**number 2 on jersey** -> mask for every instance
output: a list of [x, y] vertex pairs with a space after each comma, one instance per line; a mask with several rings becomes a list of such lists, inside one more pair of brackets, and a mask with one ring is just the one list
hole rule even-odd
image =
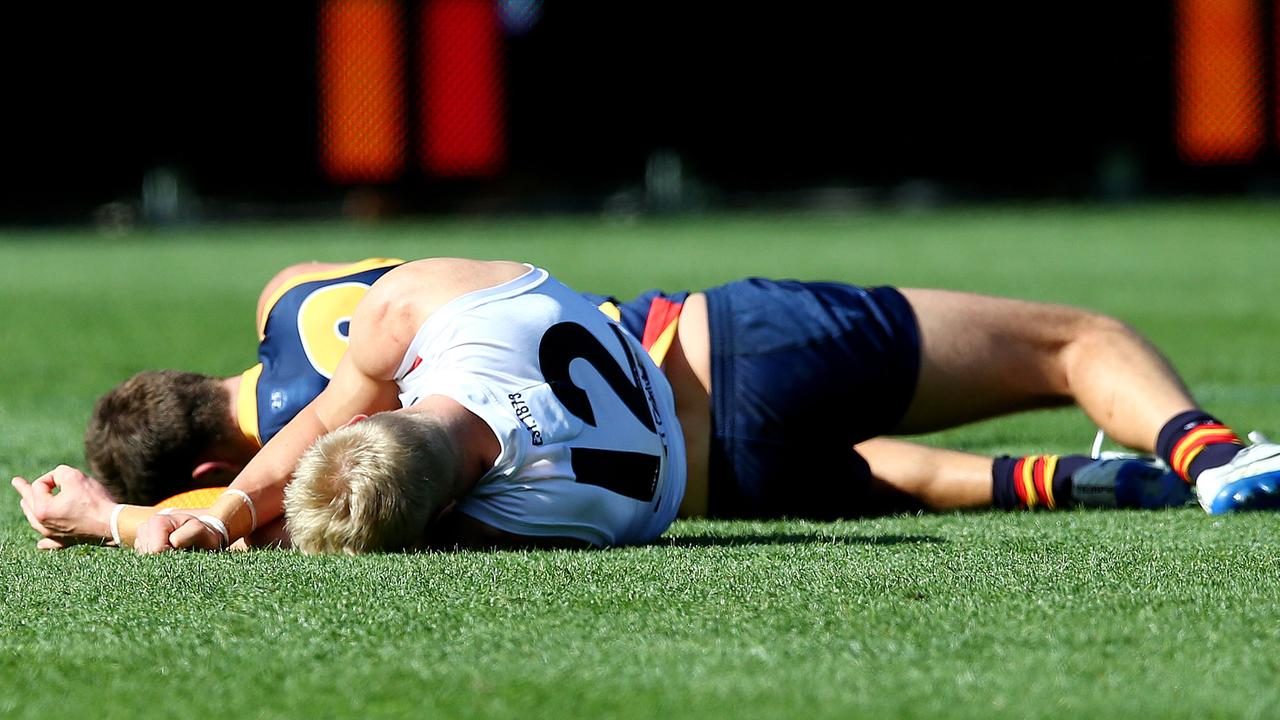
[[[582, 325], [562, 321], [548, 329], [539, 344], [539, 360], [543, 375], [556, 397], [567, 410], [588, 425], [598, 427], [596, 414], [587, 392], [576, 385], [570, 377], [569, 368], [574, 359], [584, 359], [596, 370], [627, 409], [650, 433], [659, 434], [643, 381], [648, 379], [622, 333], [616, 326], [609, 325], [622, 345], [631, 373], [631, 379], [600, 341]], [[652, 501], [656, 491], [661, 458], [651, 454], [609, 449], [572, 447], [571, 461], [577, 482], [589, 484], [644, 502]]]

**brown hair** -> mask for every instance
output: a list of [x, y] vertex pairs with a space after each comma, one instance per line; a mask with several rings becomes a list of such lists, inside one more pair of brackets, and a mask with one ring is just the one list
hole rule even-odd
[[102, 482], [117, 501], [134, 504], [154, 504], [167, 497], [197, 487], [191, 472], [203, 458], [226, 441], [231, 432], [229, 399], [218, 379], [200, 374], [170, 370], [139, 373], [102, 396], [96, 404], [85, 434], [85, 456], [92, 474]]
[[443, 426], [432, 417], [400, 412], [383, 412], [320, 437], [300, 458], [291, 483], [285, 487], [285, 522], [295, 548], [305, 553], [338, 553], [353, 554], [414, 548], [423, 540], [428, 525], [450, 499], [448, 495], [457, 464], [455, 451]]

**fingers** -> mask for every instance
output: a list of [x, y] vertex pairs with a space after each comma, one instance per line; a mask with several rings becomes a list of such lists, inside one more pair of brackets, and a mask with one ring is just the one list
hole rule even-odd
[[29, 525], [43, 536], [47, 537], [51, 534], [36, 517], [34, 513], [31, 486], [23, 477], [14, 477], [11, 481], [11, 486], [20, 494], [20, 507]]
[[45, 550], [56, 550], [63, 549], [67, 546], [56, 540], [46, 537], [37, 542], [36, 549]]
[[191, 517], [169, 536], [169, 544], [175, 549], [201, 549], [214, 550], [221, 549], [222, 537], [197, 518]]
[[53, 498], [52, 490], [59, 483], [56, 479], [55, 473], [49, 473], [39, 478], [34, 482], [30, 486], [32, 496], [38, 503], [42, 504], [49, 501]]
[[54, 534], [38, 520], [28, 501], [25, 498], [20, 501], [20, 506], [30, 526], [44, 537], [47, 538]]
[[[51, 489], [53, 485], [53, 472], [44, 474], [34, 482], [29, 482], [20, 477], [14, 477], [11, 481], [11, 485], [22, 497], [26, 504], [25, 510], [30, 513], [40, 515], [48, 501], [52, 499]], [[30, 514], [27, 518], [32, 519]]]
[[56, 469], [47, 475], [50, 485], [56, 485], [60, 487], [67, 484], [81, 483], [90, 478], [77, 468], [66, 465], [59, 465]]
[[170, 533], [177, 527], [178, 519], [190, 516], [168, 515], [158, 515], [150, 518], [139, 528], [135, 539], [134, 548], [137, 552], [144, 554], [154, 554], [174, 549], [169, 542]]
[[133, 548], [141, 554], [154, 554], [175, 550], [187, 550], [194, 549], [217, 550], [222, 548], [222, 537], [194, 516], [182, 513], [175, 513], [166, 515], [156, 515], [152, 517], [138, 529]]
[[18, 492], [22, 499], [30, 501], [31, 489], [30, 483], [25, 478], [19, 477], [13, 477], [11, 480], [11, 486]]

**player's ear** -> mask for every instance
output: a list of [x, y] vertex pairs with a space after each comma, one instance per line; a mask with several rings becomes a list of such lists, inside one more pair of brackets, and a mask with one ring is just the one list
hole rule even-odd
[[345, 427], [354, 425], [368, 418], [369, 416], [365, 414], [356, 415], [343, 426]]
[[237, 476], [242, 468], [232, 463], [221, 461], [210, 461], [199, 464], [192, 472], [192, 478], [197, 484], [208, 486], [226, 485]]

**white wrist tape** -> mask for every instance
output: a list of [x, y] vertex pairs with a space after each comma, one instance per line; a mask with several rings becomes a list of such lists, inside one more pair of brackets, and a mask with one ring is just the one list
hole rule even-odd
[[250, 532], [253, 532], [258, 526], [258, 519], [254, 502], [247, 493], [242, 490], [235, 488], [229, 488], [222, 494], [233, 494], [241, 496], [249, 509], [251, 517], [251, 527]]
[[120, 514], [125, 507], [125, 504], [116, 504], [113, 509], [110, 518], [110, 528], [113, 539], [117, 547], [123, 546], [119, 529], [119, 518]]
[[230, 545], [230, 539], [228, 531], [224, 523], [218, 518], [212, 515], [200, 515], [195, 518], [208, 528], [220, 534], [222, 538], [222, 547], [225, 548]]

